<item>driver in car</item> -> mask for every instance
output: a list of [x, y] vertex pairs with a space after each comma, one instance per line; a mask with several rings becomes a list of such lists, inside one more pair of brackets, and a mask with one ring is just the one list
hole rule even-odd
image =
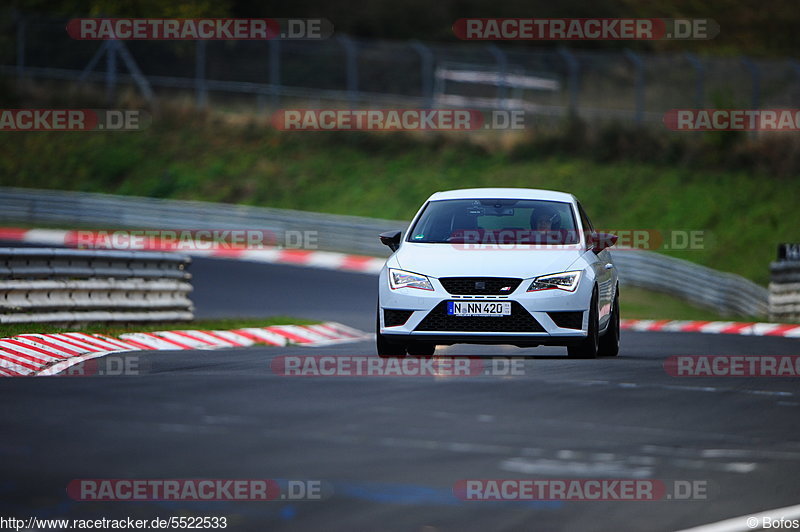
[[533, 241], [537, 243], [554, 244], [561, 244], [563, 239], [561, 232], [561, 215], [555, 210], [548, 206], [540, 206], [534, 210], [530, 218], [530, 223], [533, 235]]
[[548, 206], [540, 206], [532, 213], [530, 221], [531, 228], [536, 231], [552, 231], [560, 230], [561, 226], [561, 218], [559, 213]]

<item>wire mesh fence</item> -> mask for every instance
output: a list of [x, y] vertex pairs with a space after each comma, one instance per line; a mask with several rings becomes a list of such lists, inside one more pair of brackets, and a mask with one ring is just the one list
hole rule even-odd
[[[72, 40], [65, 30], [67, 19], [14, 15], [1, 22], [4, 36], [0, 40], [0, 71], [9, 77], [70, 80], [105, 85], [107, 98], [113, 100], [121, 86], [132, 84], [148, 99], [160, 99], [177, 90], [189, 92], [198, 106], [223, 105], [237, 94], [244, 98], [237, 99], [262, 110], [300, 99], [314, 105], [413, 105], [427, 108], [448, 105], [488, 108], [521, 107], [537, 115], [564, 116], [574, 113], [585, 118], [659, 123], [667, 110], [677, 108], [722, 107], [771, 108], [797, 106], [800, 101], [800, 63], [792, 59], [752, 60], [746, 57], [715, 57], [690, 54], [571, 50], [565, 47], [523, 49], [492, 43], [430, 43], [351, 38], [340, 34], [326, 40], [212, 41], [115, 41], [112, 47], [101, 41]], [[441, 69], [453, 64], [478, 72], [495, 74], [493, 82], [443, 81], [436, 76]], [[513, 80], [534, 78], [555, 80], [553, 88], [535, 88]]]

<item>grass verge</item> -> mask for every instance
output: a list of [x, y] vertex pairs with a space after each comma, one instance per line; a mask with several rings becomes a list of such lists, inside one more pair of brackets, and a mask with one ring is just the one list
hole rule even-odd
[[190, 322], [168, 322], [135, 324], [94, 323], [65, 326], [41, 323], [0, 324], [0, 337], [9, 337], [21, 334], [32, 333], [50, 334], [54, 333], [75, 332], [95, 333], [114, 336], [126, 333], [189, 329], [194, 330], [221, 330], [236, 329], [248, 327], [266, 327], [276, 325], [307, 325], [321, 323], [317, 321], [290, 317], [277, 316], [268, 318], [238, 318], [207, 320], [198, 320]]
[[598, 228], [615, 230], [704, 231], [701, 250], [661, 249], [656, 251], [745, 276], [764, 285], [768, 280], [768, 263], [774, 259], [777, 242], [796, 241], [800, 217], [795, 198], [800, 197], [800, 179], [776, 176], [751, 170], [712, 170], [694, 169], [675, 163], [628, 160], [600, 161], [594, 158], [535, 149], [491, 150], [467, 141], [467, 135], [454, 138], [338, 132], [279, 132], [260, 123], [236, 118], [184, 114], [158, 117], [149, 129], [140, 132], [40, 133], [0, 133], [0, 185], [74, 190], [181, 199], [192, 199], [407, 220], [431, 192], [454, 188], [498, 186], [544, 188], [572, 192], [581, 199]]

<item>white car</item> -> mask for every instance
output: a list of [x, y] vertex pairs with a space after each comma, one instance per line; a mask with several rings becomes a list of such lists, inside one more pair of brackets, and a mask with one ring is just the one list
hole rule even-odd
[[608, 248], [618, 240], [615, 235], [596, 232], [578, 200], [571, 194], [545, 190], [506, 188], [477, 188], [434, 193], [422, 206], [413, 219], [404, 238], [399, 230], [380, 234], [381, 241], [394, 251], [380, 272], [378, 309], [376, 322], [377, 352], [381, 357], [432, 356], [437, 345], [469, 344], [508, 344], [524, 347], [543, 345], [567, 346], [569, 357], [586, 358], [619, 354], [619, 312], [618, 275]]

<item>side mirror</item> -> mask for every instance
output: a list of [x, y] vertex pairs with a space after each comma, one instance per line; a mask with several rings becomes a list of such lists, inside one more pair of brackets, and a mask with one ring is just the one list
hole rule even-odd
[[603, 250], [616, 244], [619, 236], [612, 234], [599, 232], [601, 233], [592, 233], [590, 242], [592, 247], [592, 251], [598, 253]]
[[389, 247], [392, 251], [396, 251], [400, 247], [401, 231], [390, 231], [388, 232], [384, 232], [379, 235], [381, 243]]

